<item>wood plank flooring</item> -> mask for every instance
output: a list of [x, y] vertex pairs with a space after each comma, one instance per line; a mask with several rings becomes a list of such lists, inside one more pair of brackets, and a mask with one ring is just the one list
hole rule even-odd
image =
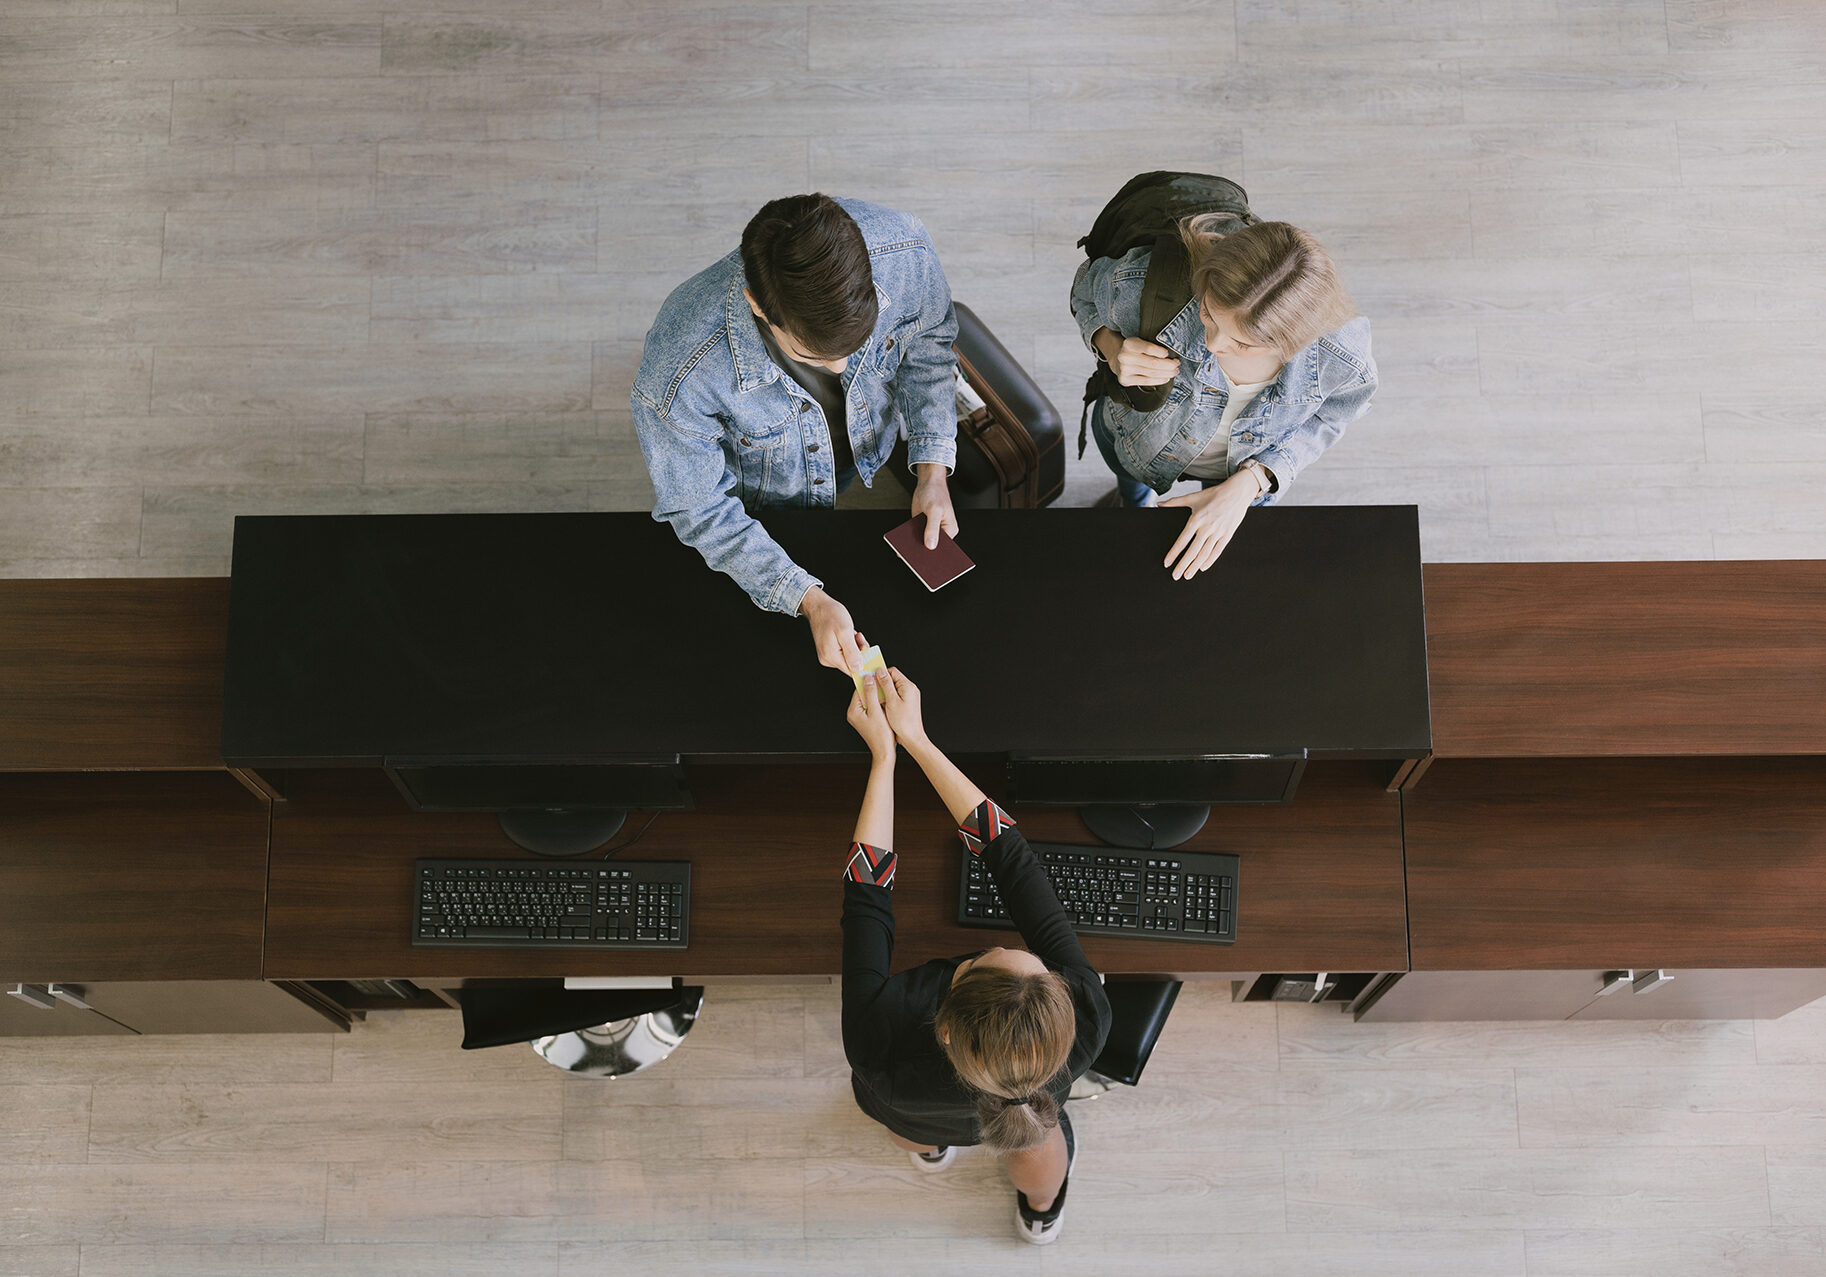
[[970, 1150], [943, 1176], [919, 1174], [850, 1100], [835, 985], [712, 985], [701, 1021], [676, 1055], [642, 1075], [608, 1082], [569, 1078], [520, 1047], [461, 1053], [455, 1012], [377, 1013], [347, 1036], [0, 1040], [0, 1274], [325, 1274], [701, 1272], [1208, 1273], [1285, 1276], [1762, 1277], [1826, 1273], [1826, 1002], [1772, 1022], [1356, 1024], [1333, 1008], [1232, 1003], [1227, 983], [1185, 987], [1141, 1085], [1073, 1106], [1082, 1149], [1065, 1237], [1043, 1252], [1012, 1237], [1010, 1192], [993, 1159]]
[[[625, 407], [646, 324], [670, 287], [733, 245], [746, 218], [766, 197], [812, 187], [873, 198], [917, 211], [931, 228], [953, 283], [1070, 416], [1088, 360], [1066, 312], [1077, 237], [1118, 182], [1142, 167], [1191, 166], [1241, 177], [1260, 211], [1308, 226], [1330, 246], [1374, 330], [1384, 383], [1374, 411], [1288, 493], [1293, 502], [1417, 501], [1429, 559], [1816, 557], [1826, 554], [1826, 217], [1826, 12], [1804, 0], [1635, 0], [1467, 5], [1447, 0], [1161, 0], [829, 5], [753, 0], [11, 0], [0, 14], [0, 576], [219, 573], [235, 510], [623, 509], [651, 500]], [[1070, 463], [1066, 503], [1089, 503], [1110, 482], [1095, 453]]]

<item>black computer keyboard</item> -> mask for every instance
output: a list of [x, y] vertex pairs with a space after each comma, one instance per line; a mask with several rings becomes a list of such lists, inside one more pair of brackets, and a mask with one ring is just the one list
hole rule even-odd
[[424, 859], [417, 861], [416, 907], [412, 941], [415, 946], [440, 947], [579, 949], [686, 949], [688, 942], [690, 863], [682, 861], [539, 862], [522, 859]]
[[[1235, 854], [1133, 851], [1119, 848], [1035, 843], [1031, 847], [1047, 873], [1078, 934], [1231, 943], [1235, 941], [1236, 893], [1239, 861]], [[1011, 925], [986, 865], [966, 851], [960, 871], [958, 918], [960, 925], [1008, 929]]]

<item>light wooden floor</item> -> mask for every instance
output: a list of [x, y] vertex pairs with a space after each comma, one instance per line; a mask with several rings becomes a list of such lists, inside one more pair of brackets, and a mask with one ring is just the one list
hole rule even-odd
[[1187, 986], [1140, 1088], [1073, 1107], [1081, 1144], [1066, 1234], [1045, 1252], [1012, 1236], [1012, 1195], [991, 1158], [971, 1151], [940, 1177], [917, 1172], [848, 1099], [835, 986], [711, 987], [701, 1023], [673, 1057], [645, 1074], [608, 1083], [566, 1077], [521, 1046], [463, 1054], [454, 1012], [376, 1015], [349, 1036], [0, 1040], [0, 1275], [217, 1277], [260, 1271], [388, 1277], [574, 1277], [602, 1273], [1226, 1273], [1288, 1277], [1783, 1277], [1826, 1274], [1826, 1003], [1774, 1022], [1355, 1025], [1334, 1009], [1229, 1003], [1227, 986]]
[[[1430, 559], [1826, 556], [1826, 10], [1812, 0], [985, 0], [890, 6], [683, 0], [7, 0], [0, 4], [0, 575], [222, 574], [235, 511], [643, 509], [649, 491], [627, 421], [626, 389], [652, 309], [675, 282], [726, 250], [764, 198], [812, 187], [900, 204], [928, 220], [953, 282], [1073, 419], [1086, 360], [1065, 310], [1076, 239], [1115, 184], [1142, 167], [1202, 167], [1244, 179], [1259, 210], [1318, 232], [1374, 325], [1385, 384], [1374, 412], [1294, 490], [1301, 501], [1419, 501]], [[1066, 1239], [1040, 1254], [1010, 1237], [1006, 1191], [980, 1156], [938, 1179], [916, 1176], [844, 1099], [833, 990], [718, 991], [688, 1047], [652, 1075], [604, 1086], [570, 1082], [522, 1051], [459, 1055], [450, 1017], [377, 1018], [347, 1038], [0, 1042], [0, 1274], [1007, 1271], [1615, 1275], [1826, 1274], [1826, 1009], [1771, 1024], [1357, 1027], [1328, 1012], [1230, 1006], [1213, 990], [1188, 991], [1143, 1088], [1081, 1109], [1084, 1150]], [[1108, 486], [1094, 452], [1073, 470], [1067, 501], [1086, 503]]]
[[[745, 0], [8, 0], [0, 6], [0, 575], [222, 574], [235, 512], [645, 508], [650, 491], [631, 436], [626, 392], [649, 318], [667, 289], [728, 248], [763, 199], [813, 186], [915, 209], [931, 226], [957, 295], [979, 310], [1073, 420], [1087, 359], [1066, 311], [1075, 240], [1119, 181], [1145, 166], [1197, 167], [1241, 177], [1262, 212], [1306, 225], [1331, 246], [1374, 329], [1384, 382], [1376, 408], [1295, 490], [1299, 501], [1417, 501], [1430, 559], [1826, 556], [1826, 10], [1813, 0], [990, 0], [831, 5]], [[1088, 503], [1109, 485], [1095, 452], [1074, 467], [1067, 502]]]

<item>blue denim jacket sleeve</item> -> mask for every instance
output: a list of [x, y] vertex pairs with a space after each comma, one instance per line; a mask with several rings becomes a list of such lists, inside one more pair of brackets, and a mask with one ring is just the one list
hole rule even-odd
[[634, 425], [656, 494], [655, 518], [669, 522], [680, 540], [698, 551], [710, 567], [731, 577], [760, 608], [795, 616], [808, 589], [823, 583], [798, 566], [736, 498], [740, 480], [725, 455], [722, 426], [716, 419], [681, 402], [679, 395], [662, 405], [637, 378], [631, 396]]
[[1260, 499], [1263, 504], [1273, 504], [1307, 465], [1316, 460], [1340, 438], [1349, 424], [1367, 413], [1378, 386], [1378, 371], [1370, 350], [1369, 320], [1360, 316], [1315, 343], [1317, 354], [1328, 356], [1317, 360], [1316, 394], [1319, 399], [1308, 418], [1253, 457], [1270, 470], [1276, 479], [1276, 490]]
[[1077, 264], [1077, 275], [1072, 277], [1072, 318], [1077, 321], [1077, 331], [1085, 340], [1085, 349], [1096, 355], [1098, 349], [1089, 341], [1098, 329], [1109, 329], [1113, 332], [1121, 332], [1116, 323], [1116, 258], [1093, 258]]
[[958, 326], [946, 277], [922, 224], [918, 226], [921, 242], [914, 254], [920, 276], [916, 289], [920, 300], [916, 319], [906, 326], [898, 343], [903, 351], [893, 383], [896, 409], [906, 429], [909, 467], [936, 462], [952, 472], [956, 462], [955, 342]]
[[[1091, 339], [1100, 328], [1107, 327], [1124, 337], [1132, 335], [1138, 323], [1139, 292], [1137, 288], [1117, 289], [1118, 277], [1125, 282], [1144, 280], [1150, 254], [1148, 248], [1138, 248], [1121, 258], [1100, 258], [1088, 260], [1080, 265], [1075, 275], [1071, 293], [1071, 307], [1086, 346], [1095, 354]], [[1130, 303], [1126, 308], [1119, 305], [1124, 299]], [[1125, 299], [1118, 292], [1129, 294]], [[1124, 315], [1123, 310], [1135, 312]]]

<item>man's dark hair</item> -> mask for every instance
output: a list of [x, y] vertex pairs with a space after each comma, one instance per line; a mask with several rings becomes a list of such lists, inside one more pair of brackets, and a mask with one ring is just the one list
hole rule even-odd
[[820, 193], [779, 198], [764, 205], [743, 230], [741, 253], [748, 289], [770, 323], [789, 332], [807, 351], [823, 359], [844, 358], [862, 347], [874, 329], [879, 314], [867, 247], [856, 221], [832, 199]]

